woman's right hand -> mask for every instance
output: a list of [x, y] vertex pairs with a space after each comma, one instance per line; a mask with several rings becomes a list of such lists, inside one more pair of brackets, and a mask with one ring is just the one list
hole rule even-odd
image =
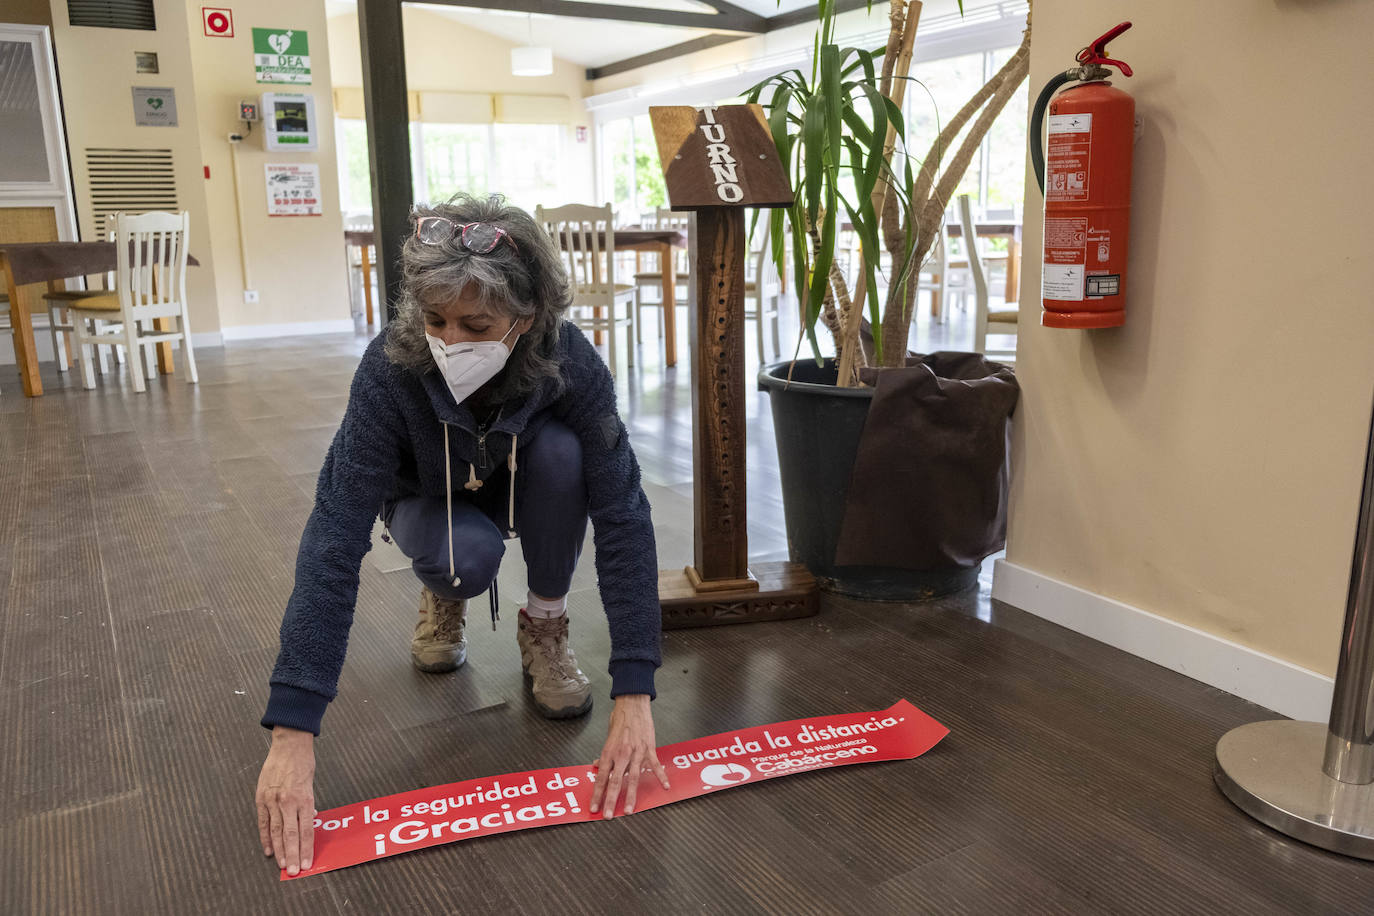
[[256, 794], [258, 826], [264, 854], [270, 857], [275, 855], [278, 865], [293, 876], [310, 867], [313, 856], [313, 823], [316, 812], [313, 795], [314, 754], [313, 747], [314, 736], [310, 732], [277, 726], [273, 729], [271, 748], [260, 774]]

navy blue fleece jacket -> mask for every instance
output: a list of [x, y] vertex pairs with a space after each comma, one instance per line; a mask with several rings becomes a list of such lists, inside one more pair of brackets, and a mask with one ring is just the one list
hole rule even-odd
[[273, 672], [264, 726], [284, 725], [318, 734], [325, 709], [335, 695], [354, 612], [362, 558], [370, 548], [373, 524], [384, 501], [415, 495], [445, 497], [444, 425], [448, 425], [455, 483], [467, 479], [471, 463], [481, 479], [505, 464], [514, 436], [530, 440], [546, 420], [556, 418], [571, 428], [581, 443], [601, 596], [610, 627], [612, 694], [654, 694], [654, 672], [660, 663], [660, 612], [657, 589], [657, 559], [649, 506], [641, 487], [639, 468], [616, 410], [614, 383], [607, 367], [579, 329], [563, 323], [556, 353], [565, 387], [559, 395], [547, 381], [522, 401], [510, 404], [486, 435], [487, 465], [478, 465], [475, 418], [466, 406], [456, 403], [438, 371], [420, 373], [392, 364], [384, 353], [385, 331], [370, 343], [354, 376], [347, 410], [324, 462], [317, 486], [315, 504], [300, 543], [294, 587], [281, 627], [281, 649]]

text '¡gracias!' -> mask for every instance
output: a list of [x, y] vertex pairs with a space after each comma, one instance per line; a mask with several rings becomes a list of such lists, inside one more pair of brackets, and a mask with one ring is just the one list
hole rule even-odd
[[[292, 880], [432, 846], [530, 828], [600, 820], [590, 809], [590, 798], [600, 774], [590, 766], [567, 766], [464, 781], [403, 793], [320, 812], [314, 823], [316, 831], [312, 867], [292, 879], [282, 870], [282, 880]], [[860, 763], [912, 759], [934, 747], [949, 731], [904, 699], [883, 712], [842, 714], [754, 727], [660, 747], [659, 760], [672, 763], [669, 790], [649, 778], [640, 782], [636, 813], [750, 782], [763, 781], [795, 773]]]

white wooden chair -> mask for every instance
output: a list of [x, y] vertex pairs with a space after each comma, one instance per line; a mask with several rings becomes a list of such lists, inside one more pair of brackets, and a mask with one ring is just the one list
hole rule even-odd
[[[1000, 280], [1004, 284], [1009, 262], [1009, 250], [998, 251], [990, 247], [991, 240], [975, 237], [972, 244], [978, 246], [978, 255], [990, 288], [995, 290], [994, 273], [1000, 274]], [[1009, 223], [1017, 220], [1015, 208], [988, 208], [982, 212], [981, 219], [995, 223], [1000, 222]], [[954, 219], [959, 219], [962, 225], [961, 217], [956, 213]]]
[[[662, 265], [658, 263], [660, 256], [656, 254], [645, 254], [644, 259], [652, 262], [648, 270], [637, 269], [633, 279], [638, 292], [636, 300], [636, 340], [642, 344], [642, 307], [646, 305], [662, 308]], [[690, 239], [694, 224], [693, 214], [688, 212], [677, 212], [667, 208], [657, 208], [650, 219], [648, 212], [641, 216], [641, 224], [646, 228], [673, 229], [680, 231]], [[675, 297], [678, 305], [687, 303], [689, 294], [690, 268], [687, 257], [690, 247], [676, 251], [678, 259], [675, 263]], [[643, 293], [647, 290], [653, 290], [655, 298], [646, 302]], [[658, 337], [664, 336], [664, 320], [658, 322]]]
[[[370, 265], [374, 260], [373, 253], [364, 249], [369, 246], [357, 246], [346, 242], [346, 271], [349, 294], [350, 314], [354, 316], [365, 316], [369, 327], [373, 322], [373, 303], [371, 286], [373, 275]], [[374, 231], [374, 221], [371, 212], [351, 212], [344, 215], [345, 230]], [[368, 269], [364, 270], [364, 255], [368, 259]]]
[[781, 284], [772, 255], [770, 235], [771, 229], [771, 210], [761, 210], [755, 230], [757, 245], [751, 248], [746, 269], [752, 268], [752, 277], [746, 274], [744, 318], [755, 321], [758, 358], [761, 365], [765, 359], [764, 336], [765, 322], [770, 325], [775, 358], [781, 359], [779, 323], [779, 312], [781, 293]]
[[0, 293], [0, 331], [13, 331], [10, 321], [9, 308], [9, 301], [7, 295]]
[[611, 204], [600, 207], [576, 203], [554, 208], [536, 207], [535, 219], [560, 246], [568, 266], [573, 295], [573, 301], [570, 318], [580, 329], [594, 331], [594, 341], [599, 345], [601, 332], [608, 332], [608, 363], [613, 374], [617, 369], [616, 346], [617, 328], [626, 327], [627, 368], [634, 366], [636, 286], [616, 283], [615, 236], [613, 209]]
[[[59, 371], [64, 372], [68, 370], [67, 349], [59, 339], [59, 333], [74, 341], [73, 319], [70, 310], [74, 303], [108, 294], [115, 291], [115, 271], [108, 271], [103, 278], [103, 288], [71, 289], [47, 292], [42, 296], [47, 307], [49, 326], [55, 358]], [[96, 346], [97, 366], [102, 376], [109, 372], [106, 346]], [[109, 242], [115, 242], [114, 222], [115, 214], [107, 217], [105, 239]], [[113, 343], [108, 348], [115, 353], [118, 363], [123, 364], [125, 359], [122, 347]], [[95, 329], [100, 330], [106, 323], [102, 321], [95, 321]], [[108, 329], [113, 332], [120, 329], [112, 326]], [[80, 356], [77, 350], [78, 362]]]
[[[635, 301], [636, 341], [642, 345], [642, 307], [645, 303], [644, 292], [652, 289], [656, 298], [661, 296], [661, 272], [658, 254], [652, 252], [634, 251], [633, 282], [637, 289]], [[637, 226], [643, 229], [658, 229], [658, 209], [650, 210], [640, 211]], [[659, 321], [659, 336], [663, 337], [663, 323]]]
[[[157, 378], [155, 344], [180, 339], [187, 381], [198, 382], [187, 310], [185, 282], [189, 212], [175, 213], [117, 214], [115, 218], [117, 263], [115, 292], [82, 300], [70, 305], [74, 336], [79, 349], [85, 388], [95, 388], [91, 347], [103, 344], [122, 344], [128, 350], [131, 379], [137, 392], [145, 392], [144, 371], [149, 379]], [[176, 329], [162, 330], [154, 328], [156, 319], [175, 319]], [[87, 326], [86, 321], [120, 321], [119, 328]], [[147, 357], [140, 366], [139, 354]]]
[[[935, 321], [942, 322], [950, 306], [957, 300], [961, 308], [966, 306], [966, 297], [975, 291], [966, 250], [962, 246], [958, 252], [951, 250], [954, 243], [942, 225], [937, 239], [931, 247], [928, 258], [922, 266], [918, 280], [918, 289], [931, 292], [931, 315]], [[945, 222], [959, 221], [957, 206], [953, 213], [945, 213]]]
[[[987, 279], [977, 244], [968, 244], [965, 249], [968, 255], [968, 268], [972, 278], [976, 307], [974, 339], [974, 350], [1006, 362], [1015, 362], [1015, 348], [987, 351], [987, 340], [988, 334], [1016, 336], [1018, 313], [1016, 309], [990, 310]], [[969, 195], [961, 195], [958, 199], [958, 207], [963, 235], [967, 239], [975, 239], [975, 224]]]

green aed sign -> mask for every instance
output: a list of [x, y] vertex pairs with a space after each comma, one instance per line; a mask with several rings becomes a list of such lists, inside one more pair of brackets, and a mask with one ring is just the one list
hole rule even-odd
[[253, 28], [253, 42], [257, 83], [283, 83], [307, 85], [311, 83], [311, 67], [306, 30]]

